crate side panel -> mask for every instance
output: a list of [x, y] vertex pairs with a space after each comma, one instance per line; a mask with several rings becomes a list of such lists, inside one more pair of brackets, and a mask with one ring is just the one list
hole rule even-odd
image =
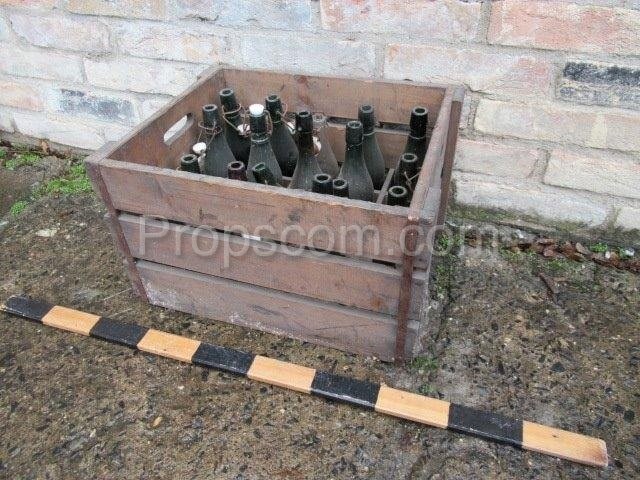
[[[119, 220], [129, 248], [134, 257], [171, 266], [312, 298], [386, 314], [396, 314], [400, 274], [394, 267], [324, 253], [292, 248], [271, 242], [259, 241], [208, 229], [194, 229], [193, 227], [126, 214], [121, 214]], [[414, 282], [420, 286], [424, 284], [424, 278], [416, 277]], [[420, 306], [415, 305], [416, 317]]]
[[[394, 354], [395, 320], [390, 317], [303, 299], [297, 296], [284, 294], [228, 280], [140, 260], [138, 267], [151, 303], [165, 307], [297, 339], [361, 354], [374, 355], [383, 360], [391, 360]], [[417, 323], [411, 322], [407, 353], [409, 356], [415, 337]]]
[[294, 190], [290, 190], [159, 168], [105, 160], [101, 164], [101, 172], [115, 208], [121, 211], [151, 216], [157, 216], [194, 225], [207, 225], [216, 229], [232, 231], [239, 226], [247, 229], [247, 233], [292, 244], [308, 246], [363, 257], [398, 263], [402, 257], [401, 234], [406, 224], [406, 209]]
[[329, 116], [352, 118], [357, 115], [358, 107], [363, 104], [370, 104], [374, 106], [378, 121], [404, 124], [408, 123], [411, 110], [414, 106], [420, 105], [428, 108], [433, 119], [437, 114], [444, 96], [444, 88], [409, 82], [398, 82], [367, 79], [355, 79], [288, 74], [279, 72], [225, 69], [224, 74], [227, 87], [234, 88], [240, 101], [246, 106], [252, 103], [263, 103], [266, 96], [274, 93], [279, 94], [287, 105], [289, 111], [296, 111], [306, 109], [316, 112], [322, 112]]

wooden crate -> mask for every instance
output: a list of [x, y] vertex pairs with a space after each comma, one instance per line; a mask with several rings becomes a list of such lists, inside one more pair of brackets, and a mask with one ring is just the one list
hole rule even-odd
[[[429, 245], [433, 243], [433, 229], [444, 221], [463, 94], [462, 88], [399, 82], [322, 77], [224, 68], [203, 73], [197, 83], [118, 143], [107, 145], [86, 159], [88, 174], [108, 209], [107, 219], [136, 293], [153, 304], [353, 352], [378, 356], [382, 360], [400, 360], [411, 356], [417, 334], [431, 258]], [[329, 137], [339, 162], [344, 156], [344, 119], [355, 118], [359, 104], [373, 103], [378, 121], [377, 137], [389, 168], [394, 167], [406, 141], [406, 126], [412, 108], [418, 104], [429, 108], [430, 143], [411, 203], [409, 208], [382, 205], [386, 186], [373, 203], [177, 171], [180, 156], [189, 151], [200, 135], [201, 105], [218, 102], [218, 92], [226, 86], [234, 88], [241, 104], [262, 103], [268, 94], [279, 93], [291, 112], [302, 108], [330, 116]], [[346, 226], [378, 229], [379, 243], [367, 235], [362, 243], [353, 235], [344, 235]], [[261, 241], [236, 234], [239, 225], [251, 233], [264, 224], [270, 228], [260, 232]], [[224, 249], [249, 250], [224, 263]], [[158, 233], [158, 238], [140, 242], [141, 224], [148, 234]], [[166, 140], [166, 133], [183, 118], [184, 125]], [[219, 248], [209, 256], [198, 255], [216, 242]], [[261, 247], [275, 250], [271, 256], [259, 255]], [[323, 256], [308, 246], [332, 251]], [[419, 247], [427, 251], [411, 256]]]

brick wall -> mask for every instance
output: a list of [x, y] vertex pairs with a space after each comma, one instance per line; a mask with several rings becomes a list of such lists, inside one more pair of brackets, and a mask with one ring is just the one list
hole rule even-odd
[[598, 228], [640, 228], [640, 0], [535, 1], [531, 0], [480, 1], [468, 0], [286, 0], [0, 0], [0, 130], [49, 139], [54, 142], [91, 149], [117, 138], [190, 84], [205, 66], [218, 63], [301, 72], [462, 83], [468, 88], [455, 174], [457, 203], [501, 209], [544, 219], [548, 223], [574, 221]]

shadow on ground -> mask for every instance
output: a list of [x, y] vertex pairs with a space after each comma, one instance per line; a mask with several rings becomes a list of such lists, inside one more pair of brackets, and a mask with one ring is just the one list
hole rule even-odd
[[[228, 346], [429, 394], [457, 402], [605, 438], [609, 448], [611, 466], [599, 470], [449, 432], [421, 426], [158, 357], [47, 328], [0, 314], [0, 478], [285, 478], [401, 478], [631, 478], [639, 476], [638, 367], [640, 360], [639, 276], [592, 264], [548, 260], [536, 255], [502, 253], [499, 249], [465, 247], [459, 255], [447, 257], [436, 267], [435, 306], [423, 356], [410, 367], [400, 369], [376, 361], [146, 305], [133, 296], [102, 217], [104, 210], [94, 195], [84, 194], [69, 196], [45, 196], [32, 202], [18, 215], [9, 217], [0, 234], [0, 297], [23, 292], [40, 299]], [[552, 299], [538, 273], [542, 272], [557, 279], [561, 288]], [[43, 229], [54, 236], [36, 236]]]

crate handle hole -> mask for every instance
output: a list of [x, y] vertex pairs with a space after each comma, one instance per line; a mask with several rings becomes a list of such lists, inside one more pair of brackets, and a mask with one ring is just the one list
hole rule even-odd
[[170, 127], [164, 134], [164, 142], [168, 147], [175, 141], [183, 135], [192, 126], [194, 121], [193, 114], [189, 113], [181, 118]]

